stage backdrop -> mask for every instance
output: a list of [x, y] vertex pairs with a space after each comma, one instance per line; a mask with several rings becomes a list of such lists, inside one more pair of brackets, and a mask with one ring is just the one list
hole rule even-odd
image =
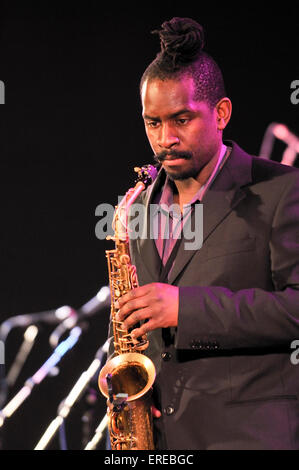
[[[112, 247], [111, 243], [98, 240], [95, 235], [96, 222], [95, 209], [101, 203], [116, 204], [118, 197], [134, 184], [133, 167], [152, 162], [152, 154], [144, 133], [138, 87], [142, 72], [159, 50], [158, 37], [151, 34], [162, 22], [175, 16], [191, 17], [203, 24], [206, 31], [207, 43], [206, 50], [212, 54], [222, 68], [229, 96], [233, 103], [232, 119], [223, 137], [235, 140], [248, 152], [258, 154], [267, 126], [272, 122], [284, 123], [292, 132], [299, 134], [299, 94], [292, 96], [291, 84], [299, 79], [298, 60], [298, 13], [293, 9], [279, 14], [272, 11], [261, 17], [259, 12], [234, 7], [207, 12], [198, 6], [175, 7], [173, 2], [163, 2], [163, 6], [151, 4], [140, 4], [136, 7], [101, 7], [94, 1], [66, 7], [50, 2], [14, 6], [2, 2], [0, 18], [0, 79], [6, 102], [0, 108], [0, 210], [1, 220], [0, 243], [1, 282], [0, 315], [1, 322], [13, 315], [38, 312], [66, 305], [78, 308], [96, 294], [100, 288], [108, 283], [105, 250]], [[32, 449], [57, 412], [57, 407], [80, 375], [89, 365], [98, 349], [105, 341], [109, 313], [108, 309], [86, 322], [84, 332], [79, 342], [61, 363], [57, 375], [46, 379], [34, 392], [3, 428], [2, 447], [6, 449]], [[68, 448], [80, 449], [86, 437], [105, 413], [105, 400], [96, 392], [98, 399], [94, 407], [86, 395], [77, 403], [66, 424]], [[8, 396], [12, 397], [52, 352], [48, 340], [54, 326], [41, 324], [35, 345]], [[9, 335], [6, 345], [6, 369], [9, 370], [21, 345], [24, 330], [18, 328]], [[280, 159], [285, 146], [277, 141], [273, 150], [273, 159]], [[57, 438], [50, 447], [58, 449], [60, 445]]]

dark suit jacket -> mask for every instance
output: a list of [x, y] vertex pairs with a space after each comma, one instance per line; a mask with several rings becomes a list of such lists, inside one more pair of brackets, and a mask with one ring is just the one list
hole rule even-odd
[[[157, 372], [154, 390], [156, 404], [162, 411], [162, 419], [155, 420], [157, 447], [166, 449], [299, 449], [299, 366], [290, 362], [290, 343], [299, 337], [299, 175], [297, 169], [249, 155], [232, 142], [233, 151], [203, 200], [203, 226], [204, 240], [202, 248], [196, 251], [186, 251], [181, 244], [169, 282], [179, 287], [179, 320], [177, 329], [156, 330], [149, 334], [150, 346], [146, 353], [154, 360]], [[136, 265], [140, 285], [158, 281], [160, 261], [153, 239], [130, 240], [132, 261]], [[154, 184], [141, 194], [139, 201], [148, 206], [163, 183], [164, 173], [163, 169]]]

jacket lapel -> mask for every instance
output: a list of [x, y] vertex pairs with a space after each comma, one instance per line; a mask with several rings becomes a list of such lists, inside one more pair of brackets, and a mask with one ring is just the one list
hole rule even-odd
[[157, 193], [161, 189], [163, 185], [165, 180], [165, 175], [161, 169], [153, 185], [146, 192], [142, 193], [143, 203], [146, 209], [146, 213], [145, 224], [143, 228], [143, 236], [137, 239], [137, 248], [140, 257], [143, 262], [143, 266], [147, 272], [148, 277], [147, 282], [157, 282], [158, 277], [161, 269], [161, 260], [158, 252], [156, 246], [155, 240], [151, 238], [150, 223], [150, 204], [154, 202], [154, 198]]
[[[251, 182], [251, 172], [252, 158], [244, 152], [234, 143], [229, 144], [234, 146], [231, 154], [217, 177], [207, 192], [202, 201], [203, 207], [203, 244], [216, 228], [240, 202], [246, 196], [246, 192], [241, 188]], [[198, 250], [185, 250], [185, 239], [183, 237], [175, 263], [169, 277], [169, 283], [174, 283], [176, 279]]]

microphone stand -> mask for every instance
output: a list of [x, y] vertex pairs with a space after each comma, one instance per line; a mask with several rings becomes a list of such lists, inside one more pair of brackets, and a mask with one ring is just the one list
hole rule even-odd
[[53, 438], [59, 428], [63, 425], [65, 420], [69, 414], [73, 405], [81, 395], [87, 386], [90, 381], [101, 367], [104, 357], [108, 350], [109, 344], [108, 339], [103, 346], [99, 348], [94, 359], [87, 370], [83, 372], [71, 390], [69, 394], [61, 403], [58, 408], [58, 414], [54, 420], [50, 424], [41, 438], [34, 449], [35, 450], [44, 450]]
[[84, 450], [94, 450], [98, 444], [101, 440], [103, 436], [103, 434], [108, 424], [108, 417], [107, 412], [96, 429], [95, 433], [92, 439], [89, 441]]
[[53, 368], [61, 359], [77, 342], [82, 332], [81, 327], [74, 327], [71, 331], [67, 339], [61, 342], [56, 348], [52, 354], [49, 358], [31, 378], [27, 379], [23, 387], [9, 402], [0, 412], [0, 428], [4, 425], [5, 419], [11, 417], [12, 415], [21, 405], [28, 397], [31, 393], [34, 387], [40, 383], [49, 373]]
[[[33, 346], [37, 332], [33, 330], [36, 324], [41, 322], [50, 323], [58, 323], [71, 316], [78, 316], [75, 310], [68, 306], [63, 306], [56, 309], [37, 313], [17, 315], [10, 317], [0, 324], [0, 347], [5, 345], [6, 340], [12, 329], [17, 327], [26, 328], [26, 331], [24, 335], [24, 341], [18, 354], [16, 359], [9, 372], [9, 377], [5, 377], [4, 365], [0, 364], [0, 409], [6, 401], [8, 394], [8, 387], [13, 385]], [[1, 417], [1, 410], [0, 413], [0, 428], [3, 424]]]
[[[8, 393], [8, 385], [13, 385], [34, 343], [34, 335], [28, 340], [29, 330], [32, 335], [32, 327], [41, 322], [59, 324], [52, 333], [50, 337], [50, 344], [54, 350], [58, 345], [63, 334], [73, 329], [77, 324], [81, 320], [85, 317], [91, 316], [110, 304], [110, 288], [104, 285], [94, 297], [81, 307], [78, 312], [71, 307], [66, 305], [52, 310], [35, 313], [25, 314], [12, 316], [0, 324], [0, 409], [6, 401]], [[6, 340], [12, 329], [18, 327], [27, 328], [24, 337], [24, 341], [18, 354], [16, 359], [9, 372], [9, 376], [5, 377], [4, 365], [1, 361], [1, 345], [4, 348]], [[1, 410], [0, 413], [0, 428], [3, 423], [1, 417]]]
[[15, 383], [20, 372], [25, 362], [33, 347], [36, 338], [38, 333], [38, 328], [34, 325], [30, 325], [26, 330], [24, 334], [24, 338], [23, 342], [9, 371], [6, 378], [7, 385], [11, 388]]

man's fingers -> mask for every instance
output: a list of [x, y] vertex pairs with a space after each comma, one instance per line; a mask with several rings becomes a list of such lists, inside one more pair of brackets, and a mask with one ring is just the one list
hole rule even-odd
[[148, 308], [143, 308], [136, 311], [135, 311], [128, 317], [123, 321], [123, 325], [126, 329], [131, 328], [135, 325], [144, 320], [148, 319], [150, 316], [150, 309]]
[[119, 298], [117, 302], [116, 303], [116, 308], [120, 308], [129, 301], [136, 299], [145, 295], [149, 292], [150, 288], [149, 285], [145, 285], [131, 290]]
[[128, 315], [133, 314], [132, 312], [136, 311], [140, 311], [141, 309], [146, 308], [149, 304], [149, 302], [146, 296], [141, 297], [130, 300], [123, 305], [118, 312], [115, 318], [119, 321], [123, 321]]
[[140, 337], [155, 329], [155, 325], [152, 319], [149, 319], [149, 320], [138, 328], [132, 329], [134, 330], [130, 333], [133, 338], [135, 338], [135, 339]]
[[152, 413], [152, 416], [155, 418], [159, 418], [161, 417], [161, 413], [156, 407], [152, 405], [151, 409]]

